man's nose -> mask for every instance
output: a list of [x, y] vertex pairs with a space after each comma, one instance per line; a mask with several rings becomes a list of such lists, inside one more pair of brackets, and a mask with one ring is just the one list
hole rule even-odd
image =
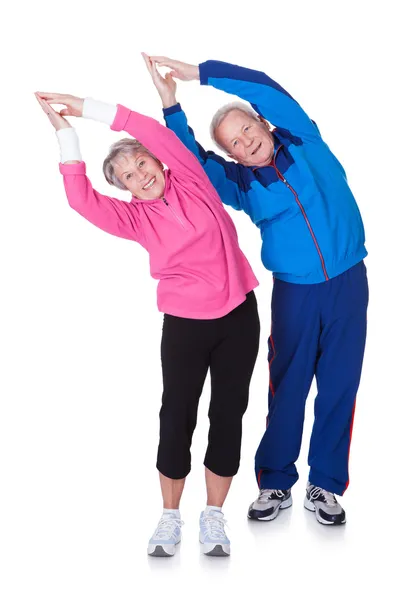
[[243, 143], [246, 148], [250, 147], [252, 145], [253, 141], [253, 136], [251, 136], [245, 135], [243, 138]]

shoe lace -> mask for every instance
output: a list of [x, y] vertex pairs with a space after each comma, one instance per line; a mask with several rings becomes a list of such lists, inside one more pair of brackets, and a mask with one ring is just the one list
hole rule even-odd
[[160, 520], [153, 536], [156, 539], [171, 539], [176, 540], [177, 536], [177, 528], [185, 524], [181, 519], [169, 517], [162, 517]]
[[276, 489], [261, 489], [259, 495], [257, 502], [262, 503], [267, 503], [271, 498], [272, 494], [278, 498], [279, 499], [284, 498], [285, 494], [282, 490]]
[[203, 515], [202, 520], [203, 524], [206, 530], [206, 534], [215, 539], [225, 539], [226, 535], [225, 533], [224, 526], [227, 522], [222, 516], [210, 515]]
[[337, 505], [337, 501], [334, 494], [325, 490], [324, 489], [317, 486], [313, 486], [309, 493], [310, 497], [314, 500], [318, 500], [321, 496], [326, 505], [331, 506], [335, 506]]

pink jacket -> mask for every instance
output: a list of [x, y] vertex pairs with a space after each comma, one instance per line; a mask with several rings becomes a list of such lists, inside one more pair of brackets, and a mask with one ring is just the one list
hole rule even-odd
[[130, 203], [103, 195], [94, 190], [86, 174], [85, 163], [73, 164], [60, 164], [60, 171], [63, 175], [66, 193], [70, 206], [96, 226], [111, 234], [138, 242], [149, 252], [151, 276], [158, 280], [157, 299], [159, 311], [175, 316], [198, 319], [213, 319], [226, 315], [245, 300], [245, 295], [258, 285], [249, 263], [240, 249], [234, 224], [224, 208], [218, 195], [197, 159], [180, 141], [173, 132], [155, 120], [118, 105], [117, 113], [111, 128], [114, 132], [124, 130], [137, 139], [161, 161], [169, 167], [165, 172], [165, 197], [154, 200], [139, 200], [133, 196]]

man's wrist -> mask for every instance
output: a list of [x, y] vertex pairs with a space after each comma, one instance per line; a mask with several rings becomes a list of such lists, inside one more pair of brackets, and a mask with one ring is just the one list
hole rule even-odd
[[163, 97], [161, 98], [163, 107], [165, 109], [169, 108], [177, 104], [177, 101], [175, 96], [169, 96], [167, 97]]
[[197, 80], [201, 80], [200, 79], [199, 65], [193, 65], [193, 78]]

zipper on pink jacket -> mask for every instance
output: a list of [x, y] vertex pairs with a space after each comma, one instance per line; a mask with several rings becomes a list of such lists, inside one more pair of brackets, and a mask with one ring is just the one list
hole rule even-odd
[[280, 145], [274, 155], [272, 160], [272, 164], [279, 178], [288, 188], [292, 192], [306, 222], [320, 258], [324, 275], [326, 280], [329, 280], [323, 256], [318, 243], [311, 226], [304, 208], [300, 201], [296, 192], [279, 170], [276, 165], [275, 158], [275, 154], [277, 155], [279, 151], [284, 145]]
[[170, 210], [174, 216], [176, 220], [180, 223], [183, 229], [186, 230], [186, 228], [183, 223], [179, 216], [177, 215], [172, 206], [172, 205], [169, 204], [165, 197], [163, 197], [163, 201], [165, 204]]

